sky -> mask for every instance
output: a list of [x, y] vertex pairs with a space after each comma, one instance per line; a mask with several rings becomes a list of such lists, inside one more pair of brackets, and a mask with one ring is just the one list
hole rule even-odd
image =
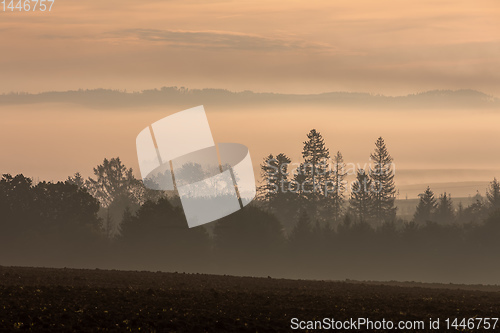
[[[294, 1], [269, 0], [237, 1], [157, 0], [136, 1], [126, 0], [56, 0], [51, 12], [2, 12], [0, 3], [0, 93], [59, 91], [102, 88], [132, 91], [170, 86], [303, 94], [337, 91], [362, 92], [395, 96], [439, 89], [473, 89], [500, 98], [500, 4], [498, 0], [454, 1], [362, 0]], [[348, 110], [279, 106], [265, 106], [257, 110], [253, 105], [240, 105], [230, 112], [208, 108], [207, 113], [216, 142], [238, 142], [249, 146], [256, 169], [264, 156], [284, 152], [298, 161], [306, 134], [314, 127], [323, 134], [332, 153], [341, 150], [347, 162], [366, 163], [377, 137], [384, 136], [398, 167], [406, 171], [398, 181], [405, 185], [461, 181], [486, 181], [500, 174], [499, 112], [471, 110], [405, 110]], [[69, 104], [0, 105], [1, 142], [0, 173], [19, 173], [45, 180], [61, 180], [78, 171], [87, 176], [105, 158], [119, 156], [139, 174], [134, 139], [142, 129], [157, 120], [181, 110], [166, 106], [153, 108], [138, 107], [125, 110], [91, 109]], [[435, 170], [425, 174], [410, 170]]]
[[[321, 133], [332, 157], [338, 150], [342, 153], [349, 170], [371, 165], [369, 157], [374, 150], [376, 140], [380, 135], [384, 138], [389, 152], [394, 159], [397, 186], [403, 197], [415, 198], [429, 185], [440, 193], [446, 190], [455, 197], [474, 196], [478, 189], [484, 196], [487, 183], [495, 177], [500, 178], [500, 144], [499, 135], [500, 113], [491, 110], [479, 113], [469, 110], [407, 110], [374, 110], [332, 109], [328, 107], [289, 106], [283, 107], [272, 105], [258, 108], [241, 106], [227, 109], [206, 106], [206, 112], [215, 143], [231, 142], [243, 144], [249, 148], [257, 181], [260, 181], [260, 165], [266, 155], [284, 153], [292, 159], [292, 168], [302, 162], [303, 142], [307, 140], [307, 134], [313, 127]], [[126, 110], [101, 108], [93, 109], [73, 104], [52, 103], [0, 106], [2, 128], [0, 135], [1, 148], [0, 161], [0, 173], [23, 174], [38, 180], [57, 181], [79, 172], [85, 177], [94, 177], [92, 170], [106, 158], [119, 157], [127, 167], [132, 167], [136, 176], [140, 177], [136, 148], [136, 136], [146, 127], [158, 120], [180, 110], [174, 106], [134, 107]], [[465, 184], [450, 184], [454, 182], [474, 182]]]
[[223, 88], [235, 91], [245, 90], [296, 93], [313, 93], [329, 91], [358, 91], [395, 95], [438, 89], [474, 89], [500, 97], [500, 5], [497, 0], [453, 1], [364, 0], [308, 1], [255, 0], [247, 1], [148, 0], [144, 1], [56, 0], [51, 12], [0, 12], [0, 94], [15, 91], [35, 92], [87, 88], [109, 88], [133, 91], [164, 86], [183, 86], [191, 88]]

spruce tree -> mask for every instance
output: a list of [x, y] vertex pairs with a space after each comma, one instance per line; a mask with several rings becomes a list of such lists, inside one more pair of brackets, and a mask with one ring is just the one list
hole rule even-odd
[[444, 224], [449, 224], [453, 222], [455, 218], [455, 213], [453, 208], [453, 204], [451, 199], [451, 195], [447, 195], [446, 191], [445, 193], [440, 196], [435, 216], [437, 221]]
[[339, 222], [342, 216], [345, 198], [345, 192], [346, 188], [345, 179], [346, 173], [345, 169], [345, 165], [342, 155], [339, 150], [336, 155], [334, 161], [331, 180], [333, 187], [334, 187], [331, 196], [332, 203], [333, 209], [333, 217], [335, 222]]
[[351, 189], [350, 200], [349, 198], [350, 209], [357, 222], [368, 222], [373, 216], [373, 198], [372, 185], [371, 180], [363, 169], [358, 169], [356, 180], [352, 184]]
[[373, 195], [373, 208], [374, 216], [377, 222], [380, 223], [387, 221], [393, 221], [396, 213], [396, 208], [394, 204], [396, 191], [394, 179], [393, 160], [387, 149], [386, 145], [382, 137], [379, 137], [376, 142], [376, 147], [374, 152], [370, 156], [373, 163], [373, 168], [370, 168], [370, 177], [374, 188]]
[[490, 211], [493, 211], [500, 210], [500, 184], [495, 177], [494, 180], [491, 182], [486, 194]]
[[[292, 183], [290, 187], [293, 192], [298, 194], [300, 198], [301, 196], [302, 198], [304, 188], [302, 185], [309, 179], [307, 175], [303, 170], [305, 170], [304, 162], [303, 164], [302, 162], [294, 172], [293, 182]], [[306, 191], [309, 188], [305, 187]]]
[[261, 175], [263, 184], [259, 187], [260, 197], [269, 201], [288, 191], [289, 180], [288, 182], [288, 165], [292, 160], [282, 152], [275, 157], [271, 154], [266, 157], [261, 165]]
[[324, 140], [321, 134], [314, 129], [312, 129], [307, 135], [308, 139], [304, 144], [302, 155], [304, 159], [304, 164], [301, 170], [304, 174], [307, 182], [304, 188], [304, 190], [313, 192], [323, 194], [324, 184], [328, 176], [327, 173], [327, 164], [330, 157], [328, 148], [327, 150]]
[[424, 193], [420, 195], [420, 200], [417, 206], [416, 211], [414, 215], [414, 221], [418, 223], [424, 223], [430, 221], [437, 207], [437, 203], [433, 191], [428, 186]]
[[262, 185], [259, 186], [259, 196], [263, 199], [268, 200], [277, 190], [276, 178], [278, 171], [277, 161], [272, 153], [268, 155], [268, 156], [264, 158], [260, 166], [261, 172]]
[[280, 191], [280, 193], [286, 192], [287, 188], [288, 188], [289, 178], [288, 179], [289, 173], [288, 166], [291, 162], [291, 160], [286, 154], [282, 153], [281, 153], [276, 156], [278, 163], [279, 168], [278, 179], [278, 180]]

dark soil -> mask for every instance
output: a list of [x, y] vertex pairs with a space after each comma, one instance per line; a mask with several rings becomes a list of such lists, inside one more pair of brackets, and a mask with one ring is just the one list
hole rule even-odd
[[500, 296], [499, 287], [410, 284], [312, 281], [173, 273], [4, 267], [0, 267], [0, 331], [22, 330], [29, 329], [37, 331], [131, 331], [184, 332], [261, 332], [290, 331], [292, 317], [304, 320], [321, 320], [325, 318], [345, 319], [365, 317], [371, 320], [423, 320], [428, 322], [429, 318], [451, 318], [500, 317]]

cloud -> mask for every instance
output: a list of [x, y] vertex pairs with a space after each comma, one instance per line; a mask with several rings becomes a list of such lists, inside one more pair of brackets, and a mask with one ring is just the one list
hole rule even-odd
[[[175, 85], [199, 88], [208, 86], [244, 90], [308, 93], [336, 90], [361, 91], [390, 94], [404, 94], [416, 91], [471, 88], [500, 96], [500, 40], [498, 35], [500, 10], [495, 1], [482, 0], [481, 4], [461, 2], [452, 6], [450, 0], [414, 2], [406, 0], [396, 2], [387, 0], [376, 2], [364, 0], [354, 3], [348, 0], [307, 2], [278, 0], [246, 1], [220, 0], [216, 3], [199, 0], [142, 1], [123, 0], [118, 7], [115, 2], [90, 0], [64, 3], [49, 15], [26, 16], [8, 15], [0, 23], [0, 29], [9, 28], [0, 38], [2, 47], [0, 92], [58, 90], [101, 87], [140, 90], [163, 85]], [[37, 61], [33, 61], [33, 54], [37, 54]]]
[[204, 48], [221, 49], [278, 51], [282, 50], [286, 51], [291, 50], [326, 50], [330, 48], [327, 44], [315, 43], [294, 39], [284, 39], [264, 37], [258, 35], [220, 31], [181, 31], [169, 30], [147, 29], [125, 29], [105, 34], [110, 38], [128, 39], [132, 38], [137, 40], [164, 44], [174, 46]]

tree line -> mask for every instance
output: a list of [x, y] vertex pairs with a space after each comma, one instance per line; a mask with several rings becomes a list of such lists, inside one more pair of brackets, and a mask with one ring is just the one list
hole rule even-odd
[[[303, 144], [302, 156], [303, 160], [295, 170], [289, 170], [291, 160], [285, 153], [280, 153], [275, 156], [271, 154], [266, 157], [261, 165], [261, 172], [262, 184], [259, 188], [259, 199], [270, 209], [280, 216], [290, 212], [290, 208], [295, 208], [292, 214], [296, 216], [301, 211], [306, 211], [315, 219], [324, 224], [332, 223], [336, 226], [347, 213], [358, 222], [369, 222], [377, 225], [395, 220], [396, 216], [395, 198], [396, 190], [394, 179], [394, 167], [393, 160], [382, 137], [377, 139], [374, 152], [370, 154], [371, 164], [366, 169], [358, 166], [354, 171], [346, 167], [342, 154], [339, 150], [332, 159], [330, 153], [320, 132], [313, 129], [307, 135], [307, 139]], [[350, 170], [356, 174], [356, 180], [348, 186], [346, 178]], [[284, 216], [285, 220], [292, 216]]]
[[95, 267], [175, 271], [333, 279], [344, 278], [497, 283], [487, 279], [500, 272], [492, 263], [498, 258], [500, 227], [500, 185], [496, 179], [492, 181], [485, 198], [477, 197], [473, 204], [455, 209], [450, 198], [446, 193], [437, 198], [429, 187], [421, 196], [414, 217], [410, 222], [396, 218], [394, 173], [390, 166], [393, 162], [383, 138], [377, 139], [369, 168], [355, 170], [356, 179], [348, 191], [345, 179], [346, 171], [341, 153], [337, 152], [329, 166], [323, 161], [331, 156], [320, 133], [314, 130], [309, 133], [305, 142], [299, 172], [288, 171], [291, 161], [285, 154], [268, 155], [262, 165], [263, 178], [258, 197], [252, 204], [233, 214], [208, 225], [189, 229], [178, 197], [170, 193], [148, 190], [118, 158], [106, 159], [94, 169], [93, 176], [85, 179], [78, 173], [61, 182], [41, 182], [36, 184], [29, 178], [22, 175], [3, 175], [0, 181], [0, 265]]
[[[445, 192], [437, 198], [429, 186], [419, 196], [419, 202], [413, 217], [409, 222], [397, 218], [395, 202], [396, 195], [395, 174], [395, 163], [382, 136], [376, 140], [374, 151], [369, 155], [371, 163], [367, 166], [347, 167], [339, 150], [332, 159], [321, 134], [314, 129], [308, 133], [302, 152], [303, 159], [295, 169], [290, 170], [292, 160], [285, 153], [271, 154], [265, 157], [261, 165], [261, 184], [258, 188], [259, 204], [277, 215], [285, 226], [304, 211], [315, 221], [335, 228], [345, 219], [351, 220], [355, 223], [367, 223], [375, 227], [388, 223], [395, 223], [401, 226], [407, 223], [423, 224], [430, 222], [444, 224], [480, 222], [499, 207], [499, 199], [500, 186], [496, 178], [489, 185], [486, 199], [477, 194], [473, 203], [466, 208], [460, 203], [456, 209], [450, 194]], [[345, 177], [350, 173], [355, 174], [355, 180], [348, 184]]]

